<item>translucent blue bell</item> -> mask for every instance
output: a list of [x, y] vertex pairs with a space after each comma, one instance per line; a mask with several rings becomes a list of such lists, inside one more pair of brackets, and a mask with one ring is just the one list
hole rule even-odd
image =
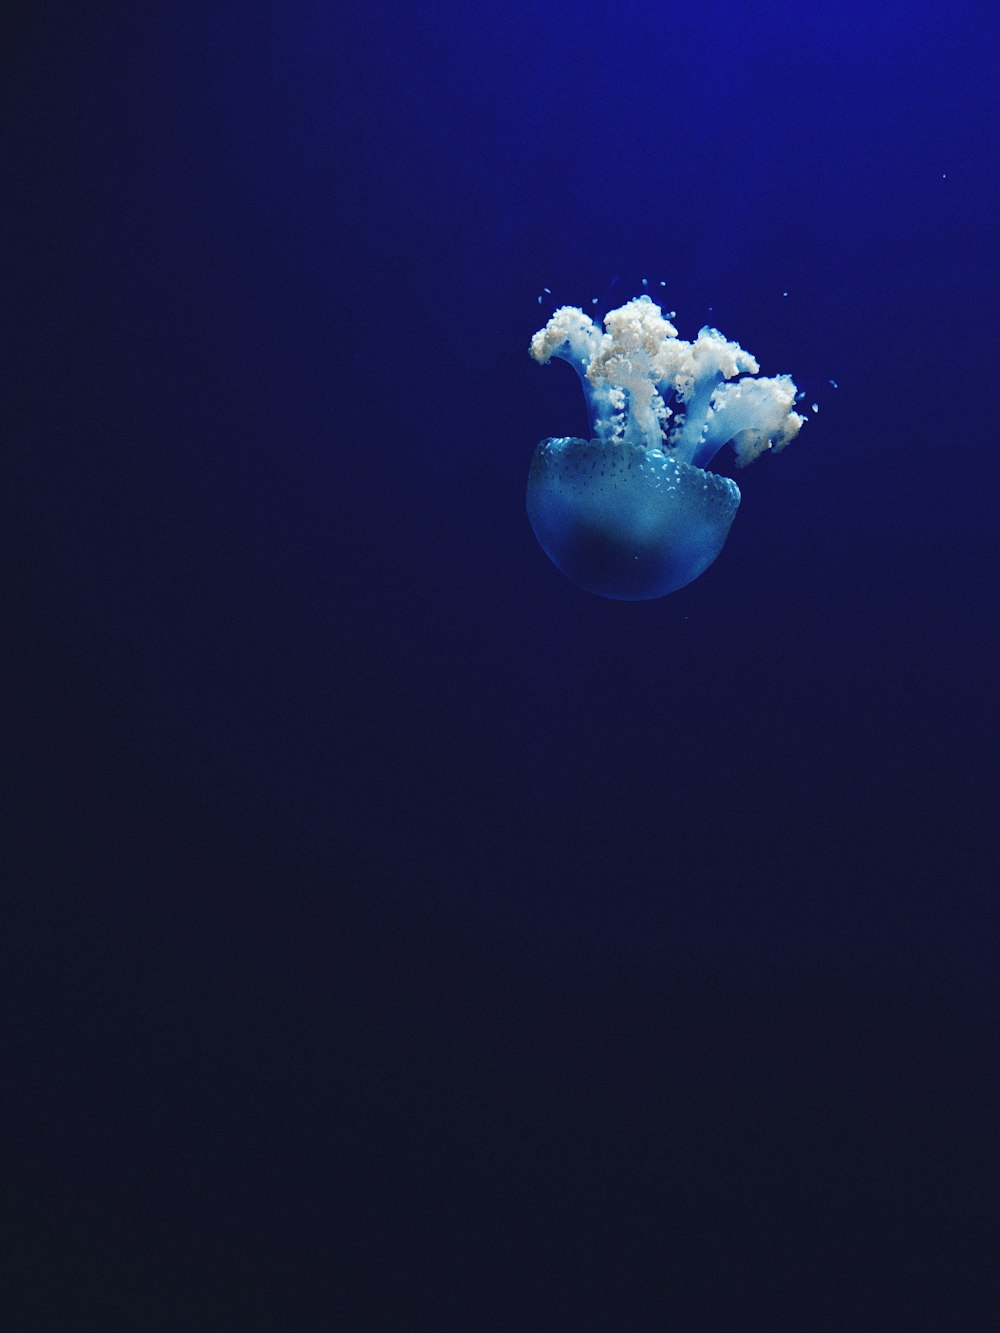
[[735, 481], [679, 460], [661, 450], [594, 439], [556, 438], [542, 441], [535, 451], [529, 473], [526, 508], [537, 540], [554, 565], [573, 582], [592, 593], [609, 598], [634, 601], [660, 597], [692, 582], [716, 559], [724, 545], [741, 499]]

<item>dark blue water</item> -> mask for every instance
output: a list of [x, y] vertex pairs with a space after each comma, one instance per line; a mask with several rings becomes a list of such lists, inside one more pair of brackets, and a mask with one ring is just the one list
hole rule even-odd
[[[4, 129], [8, 167], [4, 387], [10, 741], [3, 904], [8, 1327], [19, 1330], [869, 1330], [995, 1327], [998, 1114], [997, 601], [994, 396], [998, 297], [996, 18], [985, 4], [689, 5], [203, 3], [13, 7], [4, 18]], [[686, 338], [710, 322], [798, 383], [820, 410], [789, 449], [738, 474], [744, 500], [723, 554], [696, 583], [662, 600], [630, 605], [593, 598], [562, 579], [535, 544], [523, 508], [528, 463], [538, 439], [586, 429], [576, 376], [530, 362], [526, 344], [556, 303], [617, 305], [653, 282]]]

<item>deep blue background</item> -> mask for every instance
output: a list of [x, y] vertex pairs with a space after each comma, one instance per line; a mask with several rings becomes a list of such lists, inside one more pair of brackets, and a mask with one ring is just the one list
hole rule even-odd
[[[7, 203], [4, 434], [11, 726], [3, 907], [6, 1145], [5, 1326], [18, 1330], [149, 1329], [994, 1329], [996, 1304], [998, 1062], [996, 429], [998, 24], [986, 4], [696, 5], [202, 3], [12, 7], [4, 19]], [[628, 606], [591, 598], [562, 579], [535, 545], [522, 508], [527, 464], [538, 437], [584, 429], [576, 377], [526, 357], [544, 285], [558, 304], [627, 299], [647, 275], [689, 338], [708, 319], [822, 405], [793, 447], [740, 475], [744, 501], [723, 556], [696, 584], [662, 601]]]

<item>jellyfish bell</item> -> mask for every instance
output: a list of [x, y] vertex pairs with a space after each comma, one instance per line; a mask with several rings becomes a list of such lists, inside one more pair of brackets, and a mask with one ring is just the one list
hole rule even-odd
[[647, 295], [605, 315], [603, 332], [577, 307], [561, 307], [532, 339], [530, 353], [542, 365], [554, 356], [570, 362], [581, 376], [594, 438], [549, 438], [538, 444], [528, 473], [527, 510], [536, 539], [557, 568], [573, 582], [595, 594], [619, 600], [650, 600], [674, 591], [696, 579], [721, 553], [741, 499], [736, 482], [707, 468], [723, 444], [731, 443], [741, 467], [769, 449], [779, 451], [797, 434], [805, 419], [793, 410], [796, 388], [790, 377], [756, 378], [757, 360], [715, 329], [703, 328], [693, 343], [685, 342]]
[[609, 441], [556, 438], [540, 441], [530, 465], [526, 507], [536, 539], [554, 565], [570, 580], [591, 593], [612, 599], [634, 601], [658, 598], [689, 584], [706, 570], [722, 550], [740, 502], [740, 491], [734, 480], [689, 464], [657, 449]]

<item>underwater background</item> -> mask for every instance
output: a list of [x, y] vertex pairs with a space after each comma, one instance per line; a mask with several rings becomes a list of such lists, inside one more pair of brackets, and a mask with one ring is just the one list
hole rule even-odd
[[[6, 211], [4, 449], [9, 744], [1, 931], [5, 1021], [4, 1326], [16, 1330], [990, 1329], [996, 1327], [1000, 1085], [996, 479], [998, 19], [987, 4], [689, 4], [178, 3], [9, 6], [2, 21]], [[540, 552], [524, 512], [527, 466], [539, 438], [586, 431], [580, 387], [567, 368], [533, 365], [527, 343], [557, 304], [617, 306], [646, 279], [687, 338], [710, 322], [804, 389], [811, 419], [789, 449], [738, 474], [744, 500], [723, 553], [703, 576], [663, 600], [619, 604], [579, 591]]]

